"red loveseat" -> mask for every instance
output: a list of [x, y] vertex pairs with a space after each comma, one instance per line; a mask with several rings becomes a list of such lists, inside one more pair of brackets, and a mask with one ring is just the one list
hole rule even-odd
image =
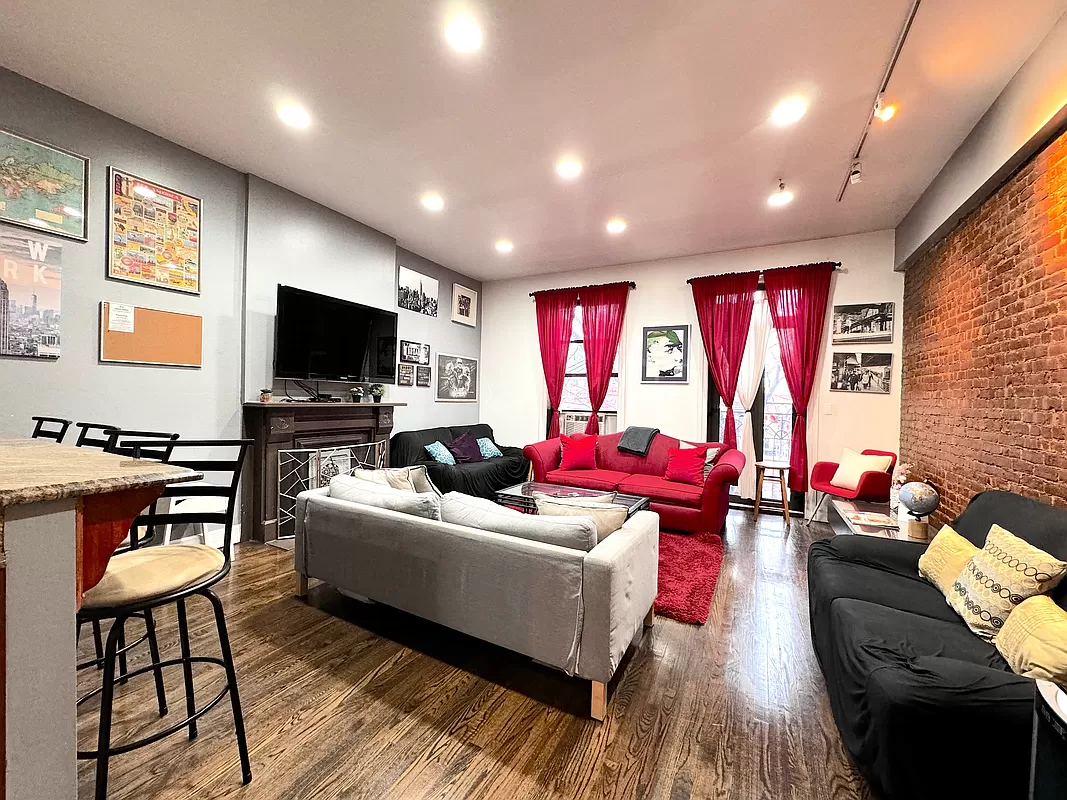
[[[532, 463], [534, 481], [645, 496], [650, 498], [652, 510], [660, 515], [661, 528], [692, 533], [707, 531], [719, 533], [724, 527], [729, 505], [729, 486], [737, 484], [746, 459], [738, 449], [721, 450], [703, 487], [664, 479], [670, 449], [679, 447], [679, 440], [663, 434], [656, 434], [646, 458], [617, 451], [617, 445], [623, 433], [600, 435], [596, 445], [596, 470], [560, 470], [561, 444], [558, 438], [527, 445], [522, 452]], [[585, 434], [576, 434], [574, 438], [582, 438]]]

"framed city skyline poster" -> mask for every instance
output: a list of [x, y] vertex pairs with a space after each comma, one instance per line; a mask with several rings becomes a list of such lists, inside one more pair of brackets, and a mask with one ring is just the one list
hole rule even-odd
[[0, 221], [81, 241], [87, 241], [87, 228], [89, 181], [89, 158], [4, 129], [0, 129]]
[[109, 236], [107, 274], [109, 278], [191, 294], [200, 294], [202, 200], [112, 167], [109, 171], [108, 222]]
[[60, 354], [61, 288], [62, 278], [62, 244], [15, 231], [0, 232], [0, 262], [4, 266], [0, 273], [0, 356], [10, 356], [47, 359], [57, 359]]

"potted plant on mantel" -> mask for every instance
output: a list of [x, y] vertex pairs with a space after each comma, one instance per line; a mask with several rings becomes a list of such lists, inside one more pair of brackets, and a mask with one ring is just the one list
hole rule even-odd
[[374, 402], [379, 403], [385, 395], [385, 385], [378, 383], [371, 385], [370, 390]]
[[364, 396], [364, 388], [361, 386], [354, 386], [349, 391], [351, 402], [356, 403], [361, 403]]
[[268, 403], [272, 402], [273, 398], [273, 392], [272, 388], [262, 388], [260, 391], [259, 402], [264, 403]]

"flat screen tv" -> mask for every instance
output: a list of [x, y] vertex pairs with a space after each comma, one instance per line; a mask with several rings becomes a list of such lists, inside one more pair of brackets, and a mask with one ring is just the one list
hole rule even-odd
[[397, 313], [286, 286], [278, 285], [275, 333], [274, 371], [275, 377], [284, 379], [395, 383], [396, 375]]

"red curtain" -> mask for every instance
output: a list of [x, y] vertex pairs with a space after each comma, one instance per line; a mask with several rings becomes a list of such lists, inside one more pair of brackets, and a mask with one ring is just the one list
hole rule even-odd
[[808, 488], [808, 471], [806, 445], [806, 411], [816, 375], [818, 359], [823, 339], [825, 316], [834, 264], [823, 263], [765, 271], [764, 282], [772, 320], [780, 341], [783, 371], [791, 396], [796, 418], [793, 429], [788, 486], [794, 491], [805, 492]]
[[732, 410], [743, 355], [749, 331], [754, 302], [754, 295], [758, 287], [759, 272], [751, 272], [698, 278], [690, 281], [706, 354], [715, 383], [728, 411], [726, 415], [723, 442], [726, 447], [735, 448], [737, 444], [736, 424]]
[[579, 291], [582, 310], [583, 335], [589, 393], [592, 412], [585, 431], [588, 435], [599, 433], [598, 414], [606, 396], [622, 330], [626, 304], [630, 288], [629, 283], [617, 283], [583, 288]]
[[534, 293], [540, 348], [551, 413], [548, 435], [549, 439], [559, 437], [559, 405], [561, 400], [575, 307], [578, 301], [578, 291], [572, 288]]

